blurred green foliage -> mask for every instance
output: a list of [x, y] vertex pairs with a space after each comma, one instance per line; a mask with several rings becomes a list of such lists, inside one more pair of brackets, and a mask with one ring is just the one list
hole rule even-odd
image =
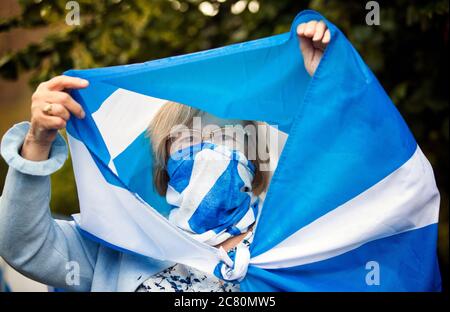
[[[139, 62], [217, 47], [288, 31], [293, 18], [301, 10], [309, 8], [317, 10], [341, 28], [375, 73], [398, 107], [433, 166], [442, 197], [441, 218], [439, 243], [443, 274], [447, 276], [448, 256], [448, 164], [449, 120], [448, 111], [448, 15], [449, 5], [447, 0], [423, 1], [380, 1], [381, 14], [379, 26], [369, 26], [365, 24], [366, 1], [332, 1], [320, 0], [302, 1], [276, 0], [271, 1], [191, 0], [133, 0], [77, 1], [81, 8], [81, 26], [69, 26], [65, 24], [66, 10], [66, 1], [20, 0], [22, 12], [19, 16], [0, 21], [0, 31], [4, 32], [19, 28], [49, 27], [53, 32], [39, 44], [32, 44], [22, 50], [4, 55], [0, 58], [0, 75], [5, 78], [16, 79], [24, 72], [32, 70], [34, 74], [30, 82], [32, 86], [72, 68], [90, 68]], [[76, 212], [78, 207], [71, 165], [69, 160], [63, 169], [53, 176], [52, 205], [54, 211], [65, 214]], [[5, 170], [4, 165], [0, 172], [3, 181]]]

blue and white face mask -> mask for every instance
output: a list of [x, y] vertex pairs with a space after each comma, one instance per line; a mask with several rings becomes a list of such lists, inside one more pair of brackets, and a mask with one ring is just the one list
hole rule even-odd
[[255, 171], [255, 167], [242, 152], [229, 149], [228, 147], [207, 142], [203, 142], [179, 151], [170, 157], [167, 164], [167, 171], [170, 178], [166, 196], [167, 202], [173, 206], [169, 216], [169, 221], [185, 231], [197, 240], [213, 246], [221, 243], [230, 237], [235, 236], [247, 231], [249, 226], [255, 222], [258, 212], [258, 197], [252, 193], [252, 183]]

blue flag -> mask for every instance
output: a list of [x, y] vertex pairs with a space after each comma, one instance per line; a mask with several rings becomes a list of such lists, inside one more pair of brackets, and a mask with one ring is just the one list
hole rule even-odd
[[[244, 291], [440, 291], [440, 276], [436, 256], [437, 225], [440, 199], [431, 167], [399, 113], [373, 74], [340, 30], [315, 11], [303, 11], [294, 19], [290, 32], [270, 37], [205, 51], [137, 64], [84, 70], [70, 70], [64, 74], [89, 79], [90, 85], [85, 89], [72, 91], [72, 95], [84, 107], [86, 119], [71, 118], [67, 128], [82, 214], [74, 216], [83, 233], [113, 248], [159, 259], [182, 263], [229, 280], [239, 280]], [[245, 250], [238, 250], [232, 258], [216, 248], [194, 240], [169, 222], [166, 217], [171, 208], [152, 186], [152, 153], [146, 129], [152, 117], [167, 100], [183, 103], [224, 118], [257, 120], [277, 127], [287, 138], [261, 209], [252, 244]], [[296, 31], [297, 25], [311, 20], [324, 20], [331, 32], [331, 40], [313, 77], [305, 72]]]

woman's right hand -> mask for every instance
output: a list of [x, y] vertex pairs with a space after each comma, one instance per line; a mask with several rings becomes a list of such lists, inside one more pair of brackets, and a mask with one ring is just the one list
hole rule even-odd
[[46, 160], [48, 158], [52, 143], [56, 137], [58, 130], [65, 128], [66, 123], [72, 114], [79, 118], [84, 118], [85, 114], [80, 104], [75, 101], [65, 90], [70, 89], [78, 89], [88, 87], [88, 81], [83, 79], [66, 76], [58, 76], [40, 84], [32, 96], [31, 113], [31, 125], [24, 141], [21, 151], [21, 155], [26, 159], [37, 161]]

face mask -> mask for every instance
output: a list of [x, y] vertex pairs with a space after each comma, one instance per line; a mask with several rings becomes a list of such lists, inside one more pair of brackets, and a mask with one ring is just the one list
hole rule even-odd
[[185, 231], [194, 238], [213, 246], [221, 243], [230, 237], [235, 236], [247, 231], [249, 226], [255, 222], [258, 212], [258, 197], [252, 193], [252, 183], [255, 171], [255, 167], [245, 156], [242, 152], [230, 149], [228, 147], [207, 142], [203, 142], [179, 151], [171, 155], [167, 164], [167, 170], [170, 179], [166, 196], [167, 202], [173, 206], [169, 216], [169, 221]]

